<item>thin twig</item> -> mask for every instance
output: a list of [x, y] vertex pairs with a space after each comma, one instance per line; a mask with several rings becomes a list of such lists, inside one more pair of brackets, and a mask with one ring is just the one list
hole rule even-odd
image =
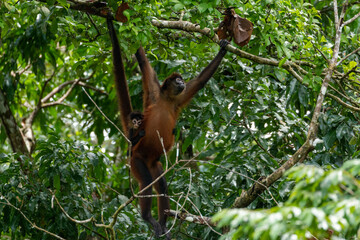
[[354, 16], [350, 19], [344, 22], [343, 25], [344, 26], [349, 24], [356, 20], [356, 19], [360, 17], [360, 12]]
[[91, 97], [84, 88], [83, 86], [82, 89], [91, 101], [96, 107], [99, 111], [105, 118], [105, 119], [113, 125], [121, 134], [127, 141], [130, 145], [131, 143], [131, 142], [123, 132], [118, 128], [116, 124], [111, 121], [102, 111], [99, 107]]
[[93, 76], [95, 72], [92, 72], [92, 73], [89, 77], [85, 78], [80, 78], [73, 81], [69, 81], [64, 83], [60, 85], [55, 88], [42, 99], [41, 102], [44, 103], [48, 101], [51, 98], [57, 93], [61, 91], [64, 87], [70, 84], [72, 84], [72, 85], [76, 82], [77, 84], [81, 82], [81, 81], [85, 81], [88, 80], [93, 77]]
[[107, 240], [108, 238], [97, 232], [93, 230], [84, 224], [80, 224], [81, 226], [92, 232], [103, 239], [106, 239]]
[[328, 64], [329, 60], [321, 50], [316, 47], [315, 43], [311, 42], [316, 51], [318, 51], [326, 61]]
[[[235, 171], [231, 169], [214, 163], [204, 160], [200, 160], [196, 159], [191, 161], [203, 162], [210, 165], [216, 166], [216, 167], [224, 169], [230, 172], [234, 173], [250, 180], [260, 185], [266, 189], [271, 197], [275, 203], [279, 206], [279, 204], [274, 197], [271, 192], [269, 188], [264, 184], [263, 183], [248, 176], [239, 172]], [[191, 160], [179, 160], [179, 162], [186, 162]]]
[[338, 102], [343, 106], [353, 111], [360, 112], [360, 108], [355, 107], [346, 103], [343, 101], [338, 97], [330, 93], [325, 94]]
[[91, 222], [95, 222], [95, 221], [94, 217], [88, 218], [90, 219], [82, 220], [77, 220], [71, 217], [65, 210], [61, 205], [58, 200], [53, 191], [49, 190], [52, 195], [52, 198], [55, 199], [55, 200], [57, 204], [60, 208], [61, 210], [65, 215], [65, 216], [73, 222], [78, 224], [82, 224]]
[[86, 13], [90, 21], [96, 30], [97, 31], [97, 35], [90, 41], [92, 41], [96, 40], [101, 34], [99, 30], [94, 22], [92, 17], [91, 16], [87, 11]]
[[268, 150], [263, 147], [254, 135], [251, 130], [247, 125], [246, 122], [247, 118], [245, 114], [245, 112], [242, 113], [244, 113], [243, 116], [244, 116], [243, 120], [243, 124], [247, 130], [250, 134], [253, 139], [260, 148], [272, 158], [274, 159], [278, 159], [272, 155]]
[[[216, 135], [215, 136], [208, 144], [204, 146], [202, 150], [199, 152], [185, 164], [184, 164], [183, 168], [184, 167], [188, 164], [192, 162], [191, 161], [195, 159], [209, 147], [221, 134], [219, 133], [220, 134]], [[237, 114], [234, 114], [225, 126], [225, 128], [221, 132], [225, 131], [225, 130], [230, 124]]]
[[81, 79], [77, 79], [71, 86], [63, 96], [56, 101], [58, 103], [63, 102], [70, 94], [73, 89], [80, 80]]
[[337, 63], [337, 65], [338, 67], [341, 63], [352, 55], [355, 54], [360, 51], [360, 47], [356, 49], [355, 50], [348, 54]]
[[36, 229], [52, 236], [58, 239], [65, 240], [67, 240], [57, 235], [42, 228], [37, 226], [35, 223], [31, 222], [28, 218], [20, 209], [16, 207], [7, 200], [9, 199], [5, 198], [1, 193], [0, 195], [0, 199], [3, 199], [7, 202], [5, 203], [0, 201], [0, 204], [4, 204], [9, 206], [16, 210], [23, 216], [26, 221], [30, 223], [32, 227]]
[[[181, 206], [180, 204], [180, 210], [178, 207], [179, 207], [179, 203], [183, 195], [183, 192], [180, 196], [177, 202], [176, 207], [177, 205], [177, 212], [182, 210], [184, 207], [186, 203], [189, 198], [190, 190], [191, 190], [192, 180], [192, 176], [191, 169], [189, 168], [186, 169], [189, 171], [190, 180], [189, 181], [187, 194], [185, 196], [184, 202]], [[162, 236], [166, 236], [174, 227], [176, 222], [176, 215], [175, 217], [172, 226], [168, 229], [169, 230], [162, 235]]]
[[30, 64], [28, 65], [22, 70], [16, 73], [20, 76], [21, 75], [26, 71], [33, 65]]
[[165, 147], [164, 146], [163, 138], [161, 137], [159, 132], [157, 129], [156, 131], [158, 135], [158, 137], [162, 147], [164, 156], [165, 156], [165, 160], [166, 164], [165, 170], [169, 169], [168, 168], [168, 160]]
[[52, 74], [45, 82], [41, 90], [41, 92], [39, 96], [38, 104], [37, 105], [39, 109], [41, 106], [43, 95], [45, 91], [47, 84], [52, 80], [55, 75], [56, 71], [56, 70], [55, 68]]
[[355, 65], [357, 66], [355, 66], [347, 72], [346, 71], [346, 75], [345, 73], [341, 78], [341, 80], [345, 79], [349, 79], [348, 78], [351, 73], [355, 73], [358, 74], [360, 73], [356, 70], [358, 66], [358, 64]]
[[329, 84], [329, 88], [331, 89], [340, 95], [348, 101], [352, 103], [352, 104], [358, 106], [356, 107], [360, 107], [358, 103], [354, 100], [352, 99], [348, 96], [342, 93], [336, 89], [336, 88]]
[[196, 204], [191, 201], [190, 202], [195, 209], [198, 213], [200, 216], [200, 218], [205, 220], [206, 221], [204, 221], [207, 226], [215, 233], [221, 236], [223, 235], [217, 231], [210, 225], [208, 221], [207, 222], [206, 219], [201, 213], [201, 212], [196, 205]]

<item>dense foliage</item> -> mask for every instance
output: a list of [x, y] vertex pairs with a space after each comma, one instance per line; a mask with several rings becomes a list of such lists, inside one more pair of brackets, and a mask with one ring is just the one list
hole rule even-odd
[[[218, 213], [215, 218], [223, 229], [170, 218], [168, 225], [175, 239], [216, 239], [220, 238], [267, 239], [286, 239], [327, 238], [329, 233], [342, 239], [360, 238], [359, 169], [359, 159], [360, 129], [359, 77], [360, 17], [345, 26], [339, 39], [336, 33], [336, 16], [340, 14], [345, 3], [339, 0], [338, 13], [334, 13], [334, 1], [327, 0], [293, 1], [288, 0], [244, 1], [227, 0], [208, 1], [173, 0], [161, 1], [129, 1], [130, 8], [124, 12], [130, 21], [116, 24], [125, 62], [130, 92], [134, 109], [142, 109], [141, 77], [133, 54], [141, 43], [147, 51], [147, 55], [161, 80], [174, 71], [180, 72], [186, 80], [195, 77], [215, 55], [219, 48], [210, 38], [196, 31], [182, 30], [156, 27], [151, 20], [188, 21], [213, 33], [223, 18], [222, 12], [228, 7], [235, 7], [236, 13], [255, 24], [250, 44], [240, 49], [252, 55], [246, 57], [229, 51], [213, 78], [182, 113], [177, 124], [175, 149], [161, 160], [170, 166], [180, 159], [195, 159], [190, 164], [178, 163], [166, 176], [168, 182], [172, 209], [197, 215], [210, 217]], [[51, 233], [66, 239], [109, 239], [112, 233], [110, 229], [99, 225], [112, 223], [117, 239], [149, 239], [153, 232], [140, 217], [137, 200], [131, 201], [132, 194], [138, 191], [137, 184], [130, 178], [127, 163], [127, 143], [120, 133], [96, 108], [85, 92], [89, 93], [107, 117], [120, 127], [112, 72], [110, 40], [106, 30], [105, 18], [73, 8], [79, 1], [23, 1], [7, 0], [0, 3], [0, 91], [5, 97], [5, 102], [0, 95], [0, 117], [7, 104], [16, 121], [11, 127], [2, 121], [0, 125], [0, 237], [15, 239], [54, 239]], [[336, 67], [319, 114], [313, 148], [306, 155], [304, 164], [291, 169], [287, 176], [275, 182], [245, 209], [222, 210], [232, 207], [236, 198], [253, 186], [255, 180], [268, 176], [290, 159], [294, 158], [294, 153], [307, 142], [310, 126], [326, 74], [330, 67], [337, 39], [340, 43]], [[24, 136], [33, 131], [33, 151], [29, 154], [14, 151], [9, 132], [13, 128], [21, 131]], [[348, 20], [360, 12], [359, 1], [349, 0], [343, 19]], [[114, 14], [120, 2], [107, 1]], [[114, 219], [113, 214], [120, 205], [129, 202], [120, 212]], [[83, 223], [74, 221], [92, 219]]]
[[219, 225], [230, 225], [231, 229], [227, 236], [222, 237], [232, 236], [236, 238], [241, 238], [244, 234], [251, 239], [292, 239], [299, 238], [308, 239], [314, 237], [315, 234], [318, 239], [329, 239], [334, 233], [348, 239], [358, 236], [360, 220], [359, 181], [356, 177], [360, 174], [360, 160], [352, 160], [346, 162], [341, 168], [334, 170], [326, 171], [318, 167], [308, 165], [304, 166], [299, 166], [289, 171], [288, 176], [297, 183], [296, 184], [287, 201], [279, 206], [269, 209], [256, 210], [236, 209], [231, 209], [223, 211], [214, 217], [214, 219], [221, 219]]

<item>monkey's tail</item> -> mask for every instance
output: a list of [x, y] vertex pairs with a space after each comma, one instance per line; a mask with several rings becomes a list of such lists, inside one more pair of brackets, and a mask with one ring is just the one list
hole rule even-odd
[[120, 112], [120, 117], [122, 124], [123, 130], [127, 136], [129, 130], [127, 125], [128, 117], [132, 111], [132, 107], [130, 97], [129, 91], [126, 79], [125, 71], [121, 55], [120, 45], [115, 31], [113, 23], [110, 17], [107, 20], [107, 24], [112, 45], [113, 66], [114, 72], [115, 87], [116, 89], [118, 101], [118, 105]]

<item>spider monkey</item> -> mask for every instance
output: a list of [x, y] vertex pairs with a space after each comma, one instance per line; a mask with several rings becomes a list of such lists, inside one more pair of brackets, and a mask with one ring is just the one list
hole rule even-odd
[[[140, 47], [135, 54], [142, 73], [144, 120], [139, 129], [147, 132], [132, 149], [130, 164], [132, 173], [139, 183], [140, 190], [149, 185], [163, 173], [163, 167], [159, 160], [163, 152], [163, 146], [168, 152], [174, 143], [173, 130], [180, 112], [190, 101], [197, 92], [202, 89], [215, 72], [227, 52], [226, 47], [229, 43], [227, 40], [221, 40], [219, 53], [198, 76], [186, 83], [179, 73], [173, 73], [160, 85], [156, 74], [154, 70], [151, 66], [145, 54], [143, 47]], [[123, 130], [128, 133], [129, 129], [126, 123], [129, 115], [132, 111], [131, 103], [119, 43], [110, 16], [107, 20], [108, 27], [113, 49], [112, 49], [115, 85], [117, 91], [120, 114]], [[156, 237], [166, 233], [166, 239], [171, 239], [170, 233], [167, 233], [166, 223], [167, 217], [164, 210], [170, 210], [166, 179], [163, 177], [153, 185], [156, 191], [160, 195], [157, 197], [158, 209], [158, 222], [153, 218], [151, 213], [152, 197], [143, 197], [139, 198], [141, 210], [141, 215], [144, 220], [151, 224], [154, 230]], [[148, 188], [141, 195], [152, 195], [152, 188]], [[159, 136], [164, 140], [162, 146]]]
[[134, 146], [138, 143], [141, 138], [145, 136], [145, 130], [143, 129], [139, 129], [142, 124], [144, 116], [140, 111], [134, 111], [130, 113], [130, 114], [128, 122], [129, 135], [128, 137], [131, 142], [131, 145]]

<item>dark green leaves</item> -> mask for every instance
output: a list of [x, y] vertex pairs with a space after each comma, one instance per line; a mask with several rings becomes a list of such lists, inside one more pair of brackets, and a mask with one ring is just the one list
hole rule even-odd
[[[328, 229], [332, 229], [333, 235], [347, 238], [357, 233], [360, 222], [360, 192], [358, 186], [359, 182], [355, 177], [360, 173], [359, 160], [353, 160], [345, 163], [343, 167], [337, 170], [324, 171], [316, 167], [303, 165], [289, 171], [288, 176], [296, 182], [295, 187], [292, 192], [289, 200], [285, 202], [282, 206], [276, 207], [266, 210], [248, 210], [242, 209], [226, 210], [215, 215], [214, 220], [219, 222], [219, 227], [230, 225], [230, 230], [226, 237], [235, 237], [246, 236], [252, 239], [278, 239], [295, 234], [300, 237], [305, 237], [309, 234], [318, 238], [329, 237]], [[346, 222], [349, 224], [344, 225], [340, 222]]]
[[[150, 62], [162, 82], [173, 71], [180, 72], [187, 81], [197, 76], [215, 56], [219, 47], [207, 37], [197, 33], [153, 26], [150, 20], [184, 20], [210, 29], [211, 35], [219, 25], [225, 8], [235, 6], [235, 13], [254, 22], [254, 30], [249, 44], [240, 50], [280, 63], [276, 66], [261, 64], [249, 58], [241, 58], [229, 51], [211, 80], [182, 112], [177, 123], [175, 147], [179, 143], [179, 157], [176, 148], [168, 154], [169, 163], [174, 163], [176, 158], [202, 160], [177, 167], [166, 175], [172, 200], [171, 209], [183, 206], [182, 210], [209, 217], [224, 208], [232, 206], [233, 200], [262, 176], [267, 176], [289, 159], [306, 140], [315, 105], [334, 45], [334, 25], [331, 1], [240, 1], [232, 0], [218, 1], [173, 0], [169, 1], [132, 1], [125, 12], [128, 22], [115, 24], [118, 33], [134, 109], [142, 110], [142, 86], [137, 64], [132, 57], [139, 45], [143, 44]], [[30, 160], [24, 161], [29, 174], [21, 168], [16, 156], [8, 155], [12, 150], [7, 140], [7, 129], [1, 126], [0, 137], [0, 192], [13, 204], [18, 207], [36, 224], [70, 239], [84, 239], [93, 237], [93, 232], [68, 220], [56, 205], [51, 207], [52, 196], [49, 190], [54, 191], [66, 211], [74, 218], [85, 219], [93, 216], [99, 222], [108, 223], [115, 209], [132, 195], [130, 183], [136, 194], [137, 186], [130, 178], [127, 166], [127, 143], [119, 133], [97, 110], [79, 86], [75, 86], [61, 103], [41, 109], [35, 119], [33, 126], [37, 149]], [[55, 103], [68, 92], [74, 80], [81, 78], [81, 83], [106, 115], [120, 127], [112, 71], [110, 40], [107, 34], [105, 19], [71, 9], [66, 1], [21, 1], [9, 0], [0, 5], [0, 87], [5, 93], [20, 129], [22, 121], [28, 118], [47, 94], [65, 84], [47, 103]], [[255, 212], [246, 210], [225, 213], [223, 224], [233, 223], [230, 233], [233, 238], [291, 239], [295, 234], [299, 238], [310, 238], [309, 231], [319, 239], [326, 239], [327, 226], [332, 226], [340, 238], [351, 239], [357, 235], [350, 228], [337, 230], [338, 226], [352, 226], [357, 223], [358, 190], [352, 180], [357, 178], [359, 164], [347, 161], [360, 155], [360, 129], [358, 113], [345, 107], [343, 103], [358, 102], [357, 56], [355, 53], [338, 66], [330, 84], [342, 94], [329, 88], [329, 92], [343, 100], [342, 104], [327, 96], [321, 109], [315, 149], [304, 162], [323, 168], [302, 166], [287, 179], [275, 183], [270, 189], [272, 196], [267, 192], [260, 195], [250, 206]], [[32, 228], [16, 210], [0, 203], [0, 234], [16, 239], [44, 239], [48, 237]], [[118, 239], [147, 239], [151, 233], [133, 204], [123, 210], [115, 227]], [[185, 221], [173, 227], [174, 238], [215, 239], [220, 237], [209, 228]], [[359, 47], [358, 32], [359, 22], [355, 21], [343, 29], [340, 59]], [[359, 10], [357, 5], [350, 5], [345, 15], [348, 20]], [[288, 62], [297, 63], [291, 66], [303, 79], [295, 78], [286, 68]], [[109, 5], [115, 13], [119, 1], [109, 0]], [[89, 224], [90, 229], [106, 235], [103, 231]], [[273, 196], [281, 205], [277, 208]]]

